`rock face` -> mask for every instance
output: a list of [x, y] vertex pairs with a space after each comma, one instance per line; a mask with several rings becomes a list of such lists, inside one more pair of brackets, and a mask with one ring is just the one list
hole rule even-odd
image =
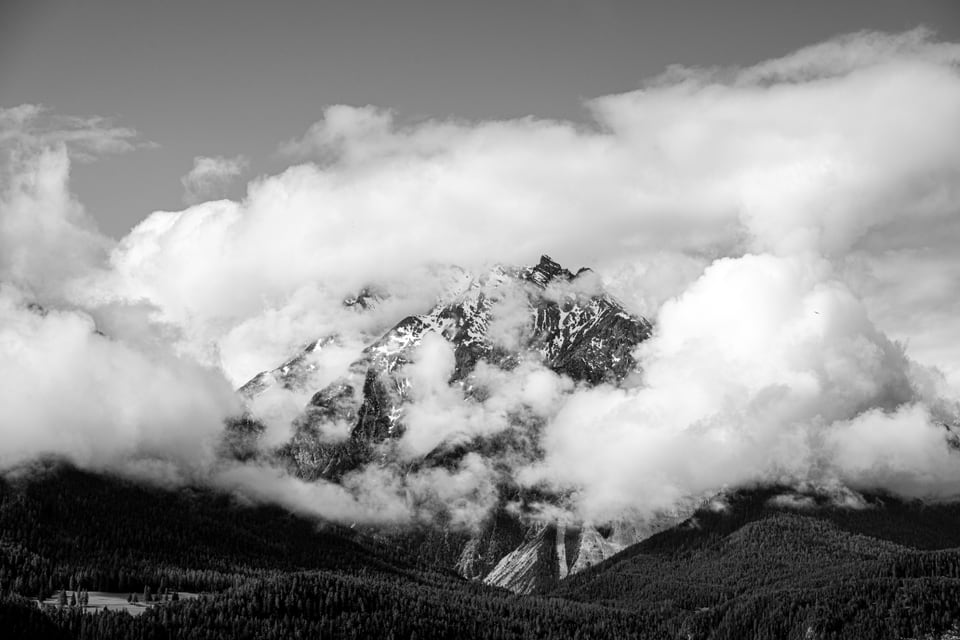
[[[412, 385], [402, 372], [428, 333], [447, 339], [453, 350], [455, 366], [449, 382], [471, 393], [470, 375], [481, 361], [507, 371], [532, 358], [557, 373], [584, 384], [619, 381], [637, 368], [631, 351], [651, 334], [650, 322], [627, 312], [618, 302], [600, 289], [588, 269], [572, 273], [544, 255], [536, 266], [524, 268], [496, 267], [478, 279], [469, 280], [425, 314], [406, 317], [366, 348], [341, 378], [315, 393], [293, 428], [293, 438], [276, 452], [301, 478], [339, 480], [343, 475], [385, 455], [383, 445], [402, 437], [404, 408], [409, 401]], [[524, 524], [518, 516], [499, 508], [478, 531], [466, 533], [440, 529], [417, 534], [417, 550], [468, 577], [526, 593], [550, 587], [565, 576], [603, 559], [634, 539], [608, 530], [604, 536], [594, 527], [538, 522]], [[312, 355], [336, 338], [325, 338], [309, 344], [304, 351], [271, 372], [262, 372], [239, 390], [251, 398], [273, 385], [295, 388], [307, 378]], [[411, 467], [452, 466], [473, 449], [504, 446], [503, 437], [428, 453], [423, 459], [404, 462]], [[347, 424], [350, 436], [346, 441], [330, 442], [323, 437], [322, 424]], [[366, 290], [343, 304], [365, 308], [381, 299]], [[516, 487], [504, 486], [501, 490], [503, 501], [523, 502], [527, 497]]]
[[688, 509], [671, 514], [663, 514], [654, 520], [641, 522], [620, 522], [600, 529], [588, 523], [574, 525], [559, 521], [534, 523], [525, 527], [525, 538], [509, 553], [503, 556], [499, 561], [482, 579], [485, 583], [525, 594], [547, 591], [564, 578], [599, 563], [632, 544], [640, 541], [659, 531], [670, 528], [690, 514]]
[[607, 539], [596, 529], [590, 526], [570, 527], [563, 522], [545, 523], [540, 522], [527, 528], [526, 537], [520, 545], [503, 557], [483, 579], [485, 583], [506, 588], [524, 594], [542, 591], [556, 584], [559, 580], [599, 562], [621, 550], [625, 545]]

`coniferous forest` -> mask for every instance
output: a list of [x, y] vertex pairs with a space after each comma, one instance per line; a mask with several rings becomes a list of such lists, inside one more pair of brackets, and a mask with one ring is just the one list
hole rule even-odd
[[[5, 638], [423, 638], [821, 638], [826, 639], [933, 638], [960, 623], [960, 506], [908, 503], [886, 496], [872, 496], [859, 509], [841, 508], [825, 503], [792, 510], [770, 506], [775, 489], [740, 491], [720, 509], [703, 508], [686, 522], [627, 549], [606, 562], [565, 579], [554, 592], [524, 597], [467, 580], [430, 566], [348, 528], [317, 524], [273, 507], [242, 506], [227, 496], [203, 490], [166, 490], [51, 463], [29, 474], [5, 478], [0, 485], [0, 615]], [[81, 605], [88, 591], [131, 593], [156, 602], [140, 615]], [[60, 594], [57, 605], [41, 603]]]

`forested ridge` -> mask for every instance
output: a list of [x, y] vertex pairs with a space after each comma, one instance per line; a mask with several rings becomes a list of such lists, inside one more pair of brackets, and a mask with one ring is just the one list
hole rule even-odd
[[[644, 631], [661, 628], [655, 616], [545, 598], [528, 598], [461, 579], [451, 573], [417, 565], [404, 556], [344, 528], [323, 526], [272, 507], [241, 506], [228, 497], [203, 490], [164, 490], [54, 464], [19, 479], [0, 481], [0, 617], [5, 638], [287, 638], [291, 637], [372, 638], [576, 638], [641, 637]], [[70, 607], [48, 607], [40, 614], [36, 600], [54, 594], [62, 588], [126, 592], [194, 591], [203, 594], [197, 599], [163, 603], [135, 618], [121, 611], [92, 612]]]
[[777, 507], [773, 499], [785, 489], [772, 488], [735, 493], [719, 508], [703, 508], [681, 525], [655, 535], [600, 564], [565, 580], [552, 595], [619, 608], [655, 607], [683, 619], [682, 628], [696, 638], [905, 638], [950, 629], [960, 616], [960, 505], [906, 502], [887, 495], [873, 495], [856, 508], [835, 506], [824, 498], [804, 503], [803, 508]]
[[[703, 508], [682, 524], [627, 549], [605, 562], [565, 580], [553, 593], [528, 598], [468, 581], [414, 561], [412, 557], [347, 528], [315, 523], [273, 507], [241, 505], [228, 496], [197, 489], [165, 490], [54, 463], [0, 480], [0, 624], [4, 638], [393, 638], [672, 638], [697, 639], [803, 638], [844, 639], [918, 638], [952, 628], [960, 618], [960, 506], [907, 502], [883, 495], [868, 496], [859, 508], [839, 508], [823, 497], [807, 498], [790, 508], [776, 505], [783, 488], [756, 489], [730, 495], [721, 508]], [[134, 617], [125, 612], [36, 605], [61, 589], [140, 593], [196, 592], [201, 597], [160, 603]]]

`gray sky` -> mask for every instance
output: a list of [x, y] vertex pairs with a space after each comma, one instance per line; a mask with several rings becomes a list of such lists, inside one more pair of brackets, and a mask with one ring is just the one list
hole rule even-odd
[[133, 127], [159, 146], [73, 166], [72, 186], [106, 233], [119, 237], [153, 210], [183, 207], [181, 177], [192, 168], [194, 156], [249, 156], [248, 174], [271, 173], [282, 167], [273, 155], [280, 143], [303, 134], [329, 104], [377, 105], [395, 110], [400, 121], [452, 116], [470, 119], [493, 119], [523, 116], [587, 120], [583, 99], [629, 90], [672, 64], [704, 66], [747, 64], [780, 55], [840, 33], [864, 29], [901, 31], [924, 23], [948, 41], [960, 38], [960, 4], [954, 0], [904, 0], [669, 2], [546, 0], [467, 2], [458, 1], [236, 2], [223, 0], [146, 2], [98, 0], [5, 0], [0, 9], [0, 107], [39, 102], [62, 114], [111, 116], [118, 125]]

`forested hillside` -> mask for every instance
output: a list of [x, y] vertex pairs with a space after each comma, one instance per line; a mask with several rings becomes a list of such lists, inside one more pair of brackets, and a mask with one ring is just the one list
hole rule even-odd
[[[776, 489], [739, 492], [722, 504], [700, 510], [685, 523], [631, 547], [611, 559], [563, 582], [553, 595], [620, 608], [655, 607], [683, 620], [682, 627], [696, 638], [898, 638], [947, 629], [960, 617], [960, 522], [960, 505], [905, 502], [889, 496], [868, 496], [863, 505], [838, 507], [824, 497], [798, 496]], [[787, 494], [789, 501], [777, 501]]]
[[[578, 638], [641, 637], [648, 630], [670, 634], [659, 616], [541, 598], [528, 598], [461, 579], [450, 572], [415, 566], [395, 553], [341, 529], [324, 527], [275, 508], [240, 506], [227, 497], [204, 491], [147, 488], [111, 477], [92, 474], [54, 464], [19, 479], [0, 482], [0, 618], [5, 638], [287, 638], [291, 637], [396, 638]], [[47, 607], [45, 615], [38, 610], [37, 601], [62, 589], [128, 592], [201, 592], [201, 598], [159, 604], [135, 618], [124, 612]]]
[[[784, 488], [743, 491], [702, 509], [682, 525], [656, 535], [601, 564], [566, 579], [554, 593], [525, 597], [460, 578], [453, 573], [414, 563], [409, 557], [350, 530], [315, 523], [274, 508], [239, 505], [232, 498], [203, 490], [151, 488], [50, 463], [0, 481], [0, 620], [6, 638], [334, 638], [643, 638], [725, 639], [814, 638], [842, 640], [931, 637], [960, 621], [960, 505], [927, 505], [874, 494], [856, 508], [839, 507], [823, 496], [786, 494]], [[135, 617], [125, 612], [79, 607], [38, 607], [37, 599], [62, 590], [168, 594], [167, 599]], [[199, 598], [170, 601], [169, 593], [198, 592]]]

